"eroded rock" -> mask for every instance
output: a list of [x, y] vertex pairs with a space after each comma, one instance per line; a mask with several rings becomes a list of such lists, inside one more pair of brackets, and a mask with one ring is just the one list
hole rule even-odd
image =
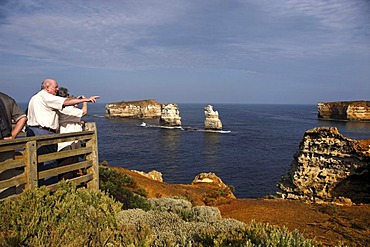
[[181, 126], [181, 117], [180, 117], [178, 105], [173, 103], [171, 104], [162, 104], [161, 107], [161, 115], [159, 123], [162, 126]]
[[151, 118], [157, 118], [161, 116], [161, 105], [157, 101], [153, 100], [141, 100], [137, 101], [125, 101], [113, 103], [106, 104], [105, 109], [105, 117], [119, 117], [138, 118], [142, 119]]
[[132, 170], [133, 171], [148, 178], [152, 179], [156, 181], [163, 182], [162, 173], [155, 170], [149, 171], [151, 172], [146, 173], [142, 171]]
[[318, 118], [332, 120], [338, 120], [361, 121], [370, 121], [370, 101], [346, 101], [342, 102], [321, 102], [317, 104], [318, 110]]
[[321, 127], [312, 129], [305, 132], [302, 142], [300, 143], [298, 152], [294, 155], [294, 159], [288, 172], [281, 180], [278, 185], [281, 190], [278, 194], [287, 199], [298, 199], [306, 201], [321, 202], [344, 201], [348, 203], [349, 199], [356, 203], [365, 202], [370, 203], [370, 181], [369, 177], [370, 157], [370, 140], [354, 140], [345, 137], [339, 133], [337, 128], [331, 127]]
[[222, 130], [222, 123], [220, 119], [219, 120], [219, 116], [218, 112], [213, 110], [213, 106], [211, 105], [206, 105], [208, 106], [204, 107], [205, 118], [204, 125], [204, 129], [209, 130]]

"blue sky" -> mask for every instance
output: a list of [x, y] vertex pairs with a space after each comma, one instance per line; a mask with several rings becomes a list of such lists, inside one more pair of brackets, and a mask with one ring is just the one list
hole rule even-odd
[[315, 104], [320, 101], [369, 100], [370, 90], [370, 1], [366, 0], [223, 0], [137, 0], [133, 1], [119, 0], [104, 1], [100, 0], [1, 0], [0, 6], [0, 91], [7, 93], [20, 102], [27, 102], [40, 88], [41, 81], [46, 78], [53, 78], [76, 95], [101, 95], [100, 103], [126, 100], [155, 99], [161, 103], [268, 103], [291, 104]]

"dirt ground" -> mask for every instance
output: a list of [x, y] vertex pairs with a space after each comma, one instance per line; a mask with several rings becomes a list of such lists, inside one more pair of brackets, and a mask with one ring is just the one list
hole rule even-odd
[[[296, 229], [307, 238], [315, 239], [325, 245], [332, 246], [340, 242], [352, 246], [370, 246], [370, 205], [366, 204], [351, 206], [309, 204], [298, 201], [278, 199], [248, 199], [232, 198], [228, 195], [219, 195], [218, 188], [208, 184], [198, 185], [169, 184], [152, 180], [129, 170], [118, 168], [113, 168], [132, 177], [139, 187], [144, 188], [147, 192], [149, 197], [157, 197], [180, 196], [188, 198], [195, 205], [211, 205], [219, 208], [224, 218], [233, 218], [248, 223], [253, 220], [280, 226], [285, 226], [291, 231]], [[215, 199], [210, 201], [208, 197], [212, 197]]]

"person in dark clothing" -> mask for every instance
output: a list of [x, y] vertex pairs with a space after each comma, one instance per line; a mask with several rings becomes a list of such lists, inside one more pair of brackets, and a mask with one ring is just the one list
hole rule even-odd
[[[14, 99], [8, 95], [4, 93], [0, 92], [0, 140], [8, 140], [15, 139], [20, 132], [26, 124], [27, 118], [24, 112], [20, 108]], [[23, 173], [23, 169], [12, 169], [2, 170], [0, 166], [0, 181], [8, 179]], [[17, 187], [13, 186], [8, 188], [0, 189], [0, 199], [16, 193], [20, 191], [24, 187], [19, 186], [19, 191]], [[13, 159], [15, 158], [15, 151], [10, 151], [0, 152], [0, 162]], [[15, 123], [13, 128], [12, 126], [14, 122]]]
[[[21, 131], [27, 122], [27, 118], [24, 112], [20, 108], [14, 99], [4, 93], [0, 92], [0, 140], [5, 140], [14, 139]], [[15, 124], [14, 128], [12, 128], [12, 122], [16, 123]]]

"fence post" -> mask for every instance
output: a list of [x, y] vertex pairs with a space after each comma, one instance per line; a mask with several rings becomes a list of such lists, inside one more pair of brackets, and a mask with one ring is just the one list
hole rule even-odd
[[37, 154], [37, 145], [35, 139], [34, 141], [30, 141], [26, 143], [24, 155], [25, 163], [25, 170], [27, 179], [26, 188], [34, 188], [38, 186], [38, 175]]
[[94, 131], [93, 137], [91, 140], [87, 141], [86, 146], [92, 148], [92, 153], [87, 155], [86, 160], [91, 160], [92, 162], [92, 167], [88, 169], [88, 174], [92, 174], [94, 176], [93, 177], [92, 181], [88, 181], [87, 188], [92, 189], [99, 189], [99, 170], [98, 149], [98, 140], [96, 123], [94, 122], [88, 122], [87, 124], [86, 122], [85, 130], [90, 131]]

